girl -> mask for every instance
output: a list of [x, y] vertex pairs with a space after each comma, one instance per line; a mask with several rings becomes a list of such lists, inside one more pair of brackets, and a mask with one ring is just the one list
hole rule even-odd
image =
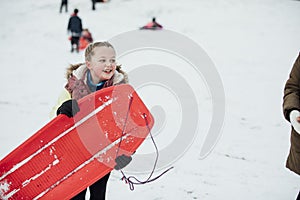
[[[124, 83], [128, 83], [128, 78], [126, 73], [122, 71], [119, 65], [116, 65], [116, 53], [113, 46], [108, 42], [96, 42], [89, 44], [85, 51], [85, 63], [82, 63], [70, 66], [67, 70], [67, 83], [64, 90], [59, 99], [58, 106], [55, 107], [53, 111], [56, 111], [57, 114], [64, 114], [72, 118], [79, 110], [77, 100], [91, 93], [106, 87]], [[104, 200], [105, 198], [106, 187], [109, 176], [108, 174], [89, 187], [90, 191], [90, 199], [96, 200]], [[71, 199], [80, 200], [85, 200], [86, 189], [80, 193]]]

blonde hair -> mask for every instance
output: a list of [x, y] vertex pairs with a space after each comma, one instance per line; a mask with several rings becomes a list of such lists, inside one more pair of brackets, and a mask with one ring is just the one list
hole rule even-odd
[[85, 59], [86, 61], [90, 61], [92, 56], [94, 55], [94, 51], [93, 51], [95, 47], [104, 47], [113, 48], [111, 49], [115, 50], [114, 48], [109, 42], [105, 41], [104, 42], [100, 42], [90, 43], [86, 49], [85, 50]]
[[[109, 42], [105, 41], [103, 42], [97, 42], [91, 43], [86, 47], [85, 52], [85, 61], [90, 61], [92, 56], [94, 55], [94, 51], [95, 47], [106, 47], [111, 48], [115, 51], [114, 47]], [[72, 72], [78, 68], [82, 65], [86, 64], [84, 63], [79, 63], [77, 64], [71, 64], [67, 69], [66, 78], [68, 79], [72, 76]], [[117, 65], [116, 68], [117, 71], [124, 74], [124, 72], [121, 68], [121, 65]]]

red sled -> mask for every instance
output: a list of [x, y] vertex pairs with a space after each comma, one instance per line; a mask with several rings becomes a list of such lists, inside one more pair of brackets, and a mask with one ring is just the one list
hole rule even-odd
[[91, 43], [82, 37], [80, 37], [79, 44], [79, 50], [83, 50]]
[[149, 111], [134, 89], [129, 84], [123, 84], [106, 88], [91, 94], [79, 100], [80, 111], [73, 118], [69, 118], [65, 115], [59, 115], [47, 124], [22, 144], [0, 161], [0, 199], [70, 199], [84, 189], [89, 186], [114, 169], [116, 164], [115, 158], [120, 155], [131, 156], [142, 143], [149, 133], [154, 123], [154, 119]]

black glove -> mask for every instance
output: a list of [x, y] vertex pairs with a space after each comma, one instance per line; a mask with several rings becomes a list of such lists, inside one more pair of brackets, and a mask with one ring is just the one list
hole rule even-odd
[[57, 113], [57, 115], [61, 114], [65, 114], [66, 115], [70, 118], [74, 116], [76, 116], [74, 115], [80, 111], [78, 104], [78, 103], [75, 99], [71, 99], [66, 101], [58, 108]]
[[115, 159], [116, 165], [114, 168], [114, 169], [119, 170], [123, 168], [129, 164], [131, 162], [132, 158], [131, 156], [127, 156], [123, 154], [120, 156], [119, 156]]

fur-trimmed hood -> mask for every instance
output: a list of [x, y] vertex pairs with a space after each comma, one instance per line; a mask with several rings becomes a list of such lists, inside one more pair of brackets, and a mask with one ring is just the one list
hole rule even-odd
[[[88, 69], [85, 64], [80, 64], [77, 69], [74, 69], [78, 66], [74, 65], [73, 65], [68, 68], [67, 67], [67, 72], [66, 74], [68, 80], [71, 76], [75, 76], [78, 79], [82, 79], [86, 84], [87, 78], [86, 74], [88, 70]], [[124, 83], [128, 83], [128, 77], [127, 73], [126, 73], [122, 70], [120, 65], [118, 65], [116, 69], [115, 73], [112, 81], [114, 86], [115, 85]]]
[[[87, 85], [87, 73], [88, 69], [85, 64], [80, 64], [76, 65], [71, 65], [67, 70], [66, 76], [68, 80], [68, 82], [65, 87], [69, 92], [71, 94], [72, 98], [77, 99], [77, 100], [90, 93], [91, 93]], [[104, 85], [103, 87], [107, 87], [120, 84], [124, 84], [128, 83], [128, 75], [122, 69], [121, 71], [121, 66], [117, 66], [117, 67], [114, 74], [111, 79], [107, 80]]]

